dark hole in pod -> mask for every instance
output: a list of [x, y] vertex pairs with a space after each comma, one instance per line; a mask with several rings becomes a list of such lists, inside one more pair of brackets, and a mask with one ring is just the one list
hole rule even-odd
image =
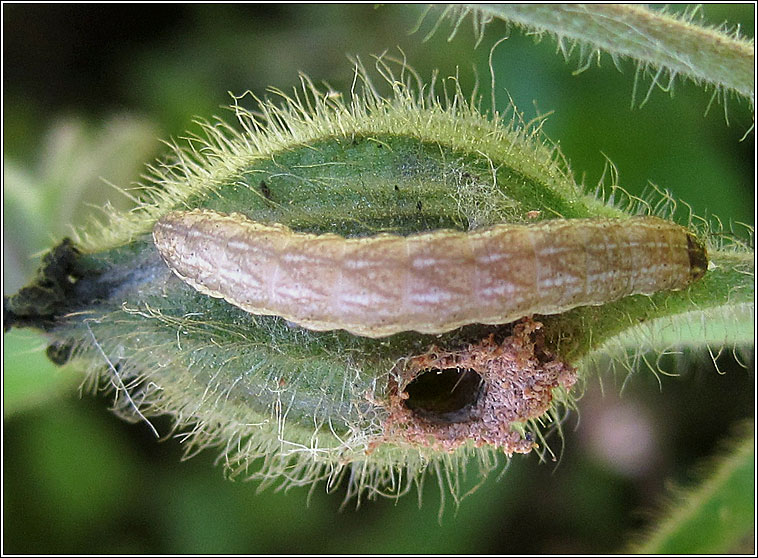
[[421, 418], [434, 422], [450, 423], [463, 422], [477, 418], [473, 410], [483, 391], [484, 385], [481, 377], [476, 371], [469, 369], [448, 368], [450, 369], [430, 369], [423, 372], [411, 381], [404, 390], [408, 396], [404, 401], [405, 406]]

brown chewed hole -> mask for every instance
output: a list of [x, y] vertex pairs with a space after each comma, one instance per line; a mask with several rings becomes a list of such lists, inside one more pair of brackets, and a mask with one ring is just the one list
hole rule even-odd
[[434, 346], [422, 354], [410, 357], [398, 365], [389, 376], [388, 397], [384, 406], [387, 412], [382, 435], [374, 444], [402, 442], [419, 447], [428, 447], [451, 452], [465, 444], [500, 448], [505, 454], [527, 453], [537, 446], [533, 433], [524, 431], [524, 425], [543, 416], [550, 409], [555, 388], [561, 387], [565, 394], [576, 382], [576, 371], [546, 347], [540, 323], [530, 319], [525, 319], [513, 325], [511, 333], [499, 342], [491, 335], [474, 343], [450, 349]]
[[404, 405], [418, 416], [432, 422], [445, 423], [463, 422], [472, 418], [472, 412], [480, 396], [484, 384], [480, 375], [472, 369], [447, 368], [445, 369], [431, 369], [422, 372], [407, 385], [405, 392], [408, 397], [403, 401]]

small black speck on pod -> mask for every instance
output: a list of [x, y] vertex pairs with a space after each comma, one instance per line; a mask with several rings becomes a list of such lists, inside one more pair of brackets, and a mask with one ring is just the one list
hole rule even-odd
[[265, 181], [261, 180], [259, 185], [259, 189], [264, 198], [268, 200], [272, 200], [272, 195], [270, 187], [269, 187]]

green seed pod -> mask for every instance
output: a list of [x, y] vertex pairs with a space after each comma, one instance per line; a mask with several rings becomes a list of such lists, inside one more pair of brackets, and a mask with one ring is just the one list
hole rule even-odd
[[346, 101], [303, 80], [301, 90], [277, 103], [263, 100], [256, 115], [234, 104], [242, 132], [222, 123], [207, 124], [203, 144], [175, 150], [175, 163], [157, 168], [136, 209], [57, 247], [46, 256], [36, 282], [4, 302], [5, 326], [42, 328], [50, 337], [52, 359], [82, 363], [94, 384], [115, 386], [123, 414], [142, 419], [157, 414], [171, 414], [190, 451], [218, 445], [230, 470], [291, 485], [348, 478], [348, 496], [378, 490], [401, 494], [417, 474], [444, 466], [455, 469], [475, 452], [484, 473], [494, 465], [496, 455], [530, 452], [544, 439], [539, 427], [557, 420], [567, 405], [578, 374], [567, 355], [588, 340], [549, 315], [585, 305], [604, 305], [627, 295], [683, 289], [704, 275], [708, 260], [703, 244], [688, 230], [660, 218], [633, 216], [581, 191], [556, 152], [518, 119], [487, 118], [456, 89], [444, 105], [434, 97], [434, 88], [417, 90], [379, 65], [393, 91], [383, 97], [359, 67], [356, 76], [363, 85]]

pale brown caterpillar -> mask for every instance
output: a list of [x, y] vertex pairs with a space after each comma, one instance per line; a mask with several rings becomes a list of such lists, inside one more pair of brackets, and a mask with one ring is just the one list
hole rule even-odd
[[582, 305], [598, 305], [629, 295], [681, 289], [703, 276], [707, 267], [706, 249], [688, 229], [658, 218], [550, 220], [530, 225], [501, 224], [469, 232], [442, 230], [406, 236], [383, 234], [361, 238], [298, 233], [280, 224], [259, 224], [240, 214], [225, 214], [203, 209], [167, 214], [157, 222], [152, 233], [156, 247], [171, 270], [184, 281], [202, 293], [225, 300], [253, 314], [279, 316], [311, 330], [343, 329], [360, 336], [379, 337], [410, 330], [436, 335], [470, 323], [505, 324], [534, 313], [555, 314]]

